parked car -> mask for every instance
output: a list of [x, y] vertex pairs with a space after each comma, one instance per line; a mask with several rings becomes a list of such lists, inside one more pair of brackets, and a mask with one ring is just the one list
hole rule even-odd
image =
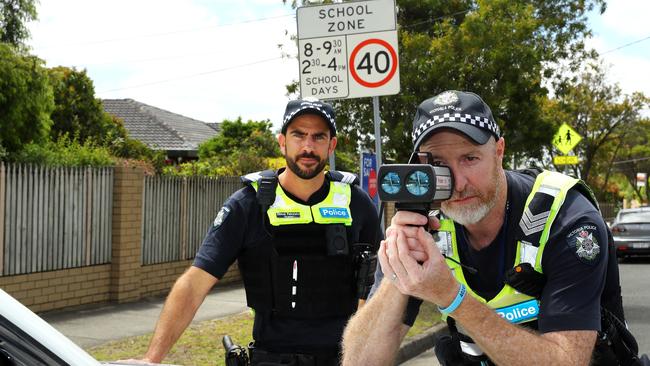
[[0, 288], [0, 365], [5, 366], [106, 366], [110, 365], [117, 366], [134, 365], [131, 363], [100, 363], [78, 346], [30, 310]]
[[616, 219], [611, 228], [618, 258], [623, 258], [634, 255], [650, 255], [650, 207], [639, 207], [641, 208], [621, 209], [617, 215]]

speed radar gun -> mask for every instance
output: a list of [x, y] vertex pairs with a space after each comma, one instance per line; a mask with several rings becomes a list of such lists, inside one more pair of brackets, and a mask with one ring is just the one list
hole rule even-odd
[[[379, 196], [382, 202], [395, 202], [396, 210], [412, 211], [428, 217], [431, 210], [437, 210], [441, 202], [447, 200], [452, 196], [454, 184], [453, 176], [449, 167], [441, 165], [434, 165], [433, 158], [429, 152], [414, 152], [411, 156], [408, 164], [390, 164], [382, 165], [379, 169]], [[465, 265], [443, 254], [444, 257], [458, 264], [472, 273], [476, 273], [476, 269]], [[428, 231], [435, 235], [436, 231]]]
[[450, 198], [453, 190], [453, 177], [449, 168], [445, 166], [433, 164], [433, 159], [430, 153], [414, 152], [411, 156], [408, 164], [388, 164], [380, 166], [378, 174], [379, 178], [379, 197], [382, 202], [395, 202], [396, 210], [412, 211], [427, 216], [430, 210], [438, 208], [441, 202]]

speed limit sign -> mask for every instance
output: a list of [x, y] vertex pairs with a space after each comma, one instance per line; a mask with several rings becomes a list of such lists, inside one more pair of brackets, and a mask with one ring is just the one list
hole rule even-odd
[[398, 44], [396, 27], [395, 0], [374, 0], [370, 1], [357, 1], [325, 5], [302, 7], [297, 10], [300, 86], [302, 97], [312, 96], [321, 99], [351, 98], [397, 94], [400, 90], [399, 75]]
[[348, 41], [348, 47], [352, 49], [349, 55], [348, 63], [350, 74], [352, 79], [350, 83], [350, 94], [355, 95], [360, 95], [374, 90], [376, 92], [371, 96], [378, 95], [389, 95], [399, 93], [399, 81], [397, 47], [397, 37], [396, 32], [383, 32], [381, 33], [375, 33], [372, 38], [362, 35], [349, 36]]

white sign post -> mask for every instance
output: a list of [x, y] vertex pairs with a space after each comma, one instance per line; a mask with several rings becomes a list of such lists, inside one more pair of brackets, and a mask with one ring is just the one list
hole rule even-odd
[[398, 47], [396, 25], [395, 0], [372, 0], [303, 7], [297, 8], [297, 23], [300, 71], [300, 88], [302, 97], [315, 97], [319, 99], [339, 99], [398, 94], [400, 89], [399, 76]]

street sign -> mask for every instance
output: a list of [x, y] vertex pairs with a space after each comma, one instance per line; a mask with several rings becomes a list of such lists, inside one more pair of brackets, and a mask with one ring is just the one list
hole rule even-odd
[[379, 203], [377, 191], [377, 163], [376, 154], [368, 152], [361, 152], [361, 186], [363, 190], [367, 192], [370, 197], [378, 208]]
[[302, 98], [310, 96], [322, 99], [339, 99], [398, 94], [400, 89], [399, 74], [398, 47], [396, 25], [395, 0], [371, 0], [302, 7], [297, 9], [297, 18], [300, 86]]
[[579, 159], [578, 156], [555, 156], [553, 159], [554, 164], [557, 165], [574, 165], [579, 163]]
[[563, 154], [567, 154], [579, 143], [582, 138], [578, 133], [567, 124], [563, 123], [560, 127], [557, 132], [554, 136], [552, 142], [554, 146], [560, 150]]

